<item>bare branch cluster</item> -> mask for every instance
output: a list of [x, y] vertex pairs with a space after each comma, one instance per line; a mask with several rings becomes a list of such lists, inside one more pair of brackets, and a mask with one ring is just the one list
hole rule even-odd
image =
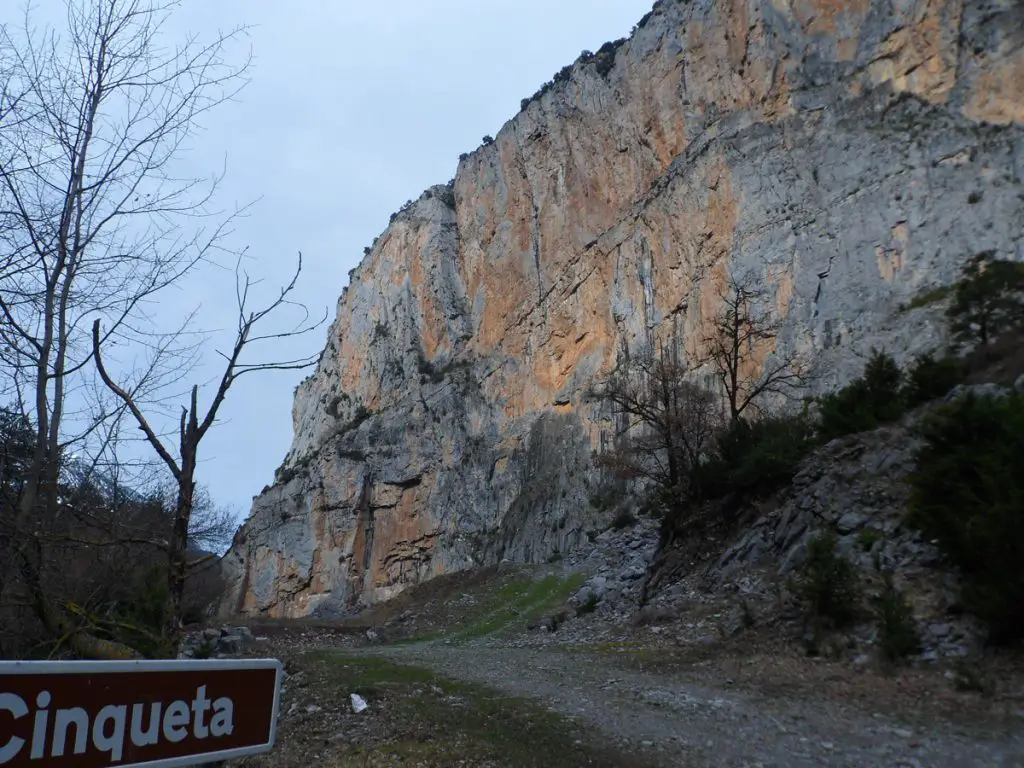
[[[719, 292], [720, 310], [712, 322], [711, 331], [704, 339], [705, 354], [702, 362], [711, 364], [726, 396], [731, 420], [735, 421], [770, 395], [788, 396], [805, 383], [804, 367], [795, 353], [782, 354], [776, 346], [782, 319], [769, 308], [768, 294], [752, 276], [731, 279]], [[764, 362], [758, 371], [754, 360], [758, 356], [764, 357]]]
[[[235, 97], [245, 84], [248, 58], [232, 64], [229, 50], [245, 36], [242, 28], [203, 41], [193, 36], [177, 44], [167, 38], [165, 24], [178, 3], [161, 0], [69, 0], [64, 29], [36, 28], [28, 5], [21, 27], [0, 26], [0, 404], [9, 403], [28, 439], [16, 461], [1, 459], [7, 478], [16, 463], [17, 481], [7, 485], [0, 584], [0, 606], [20, 593], [50, 636], [66, 638], [69, 648], [83, 655], [97, 652], [96, 622], [49, 590], [46, 579], [59, 552], [69, 547], [104, 552], [134, 547], [162, 553], [167, 594], [163, 640], [172, 645], [177, 636], [191, 540], [222, 541], [228, 522], [195, 489], [198, 444], [213, 425], [229, 388], [246, 372], [302, 368], [316, 359], [248, 359], [261, 342], [299, 336], [315, 326], [303, 310], [301, 323], [282, 332], [255, 332], [286, 308], [302, 307], [292, 297], [301, 268], [301, 255], [293, 278], [267, 306], [250, 311], [248, 297], [255, 283], [237, 265], [239, 328], [211, 404], [201, 413], [199, 388], [191, 385], [179, 422], [176, 447], [152, 416], [181, 390], [200, 348], [188, 314], [175, 333], [161, 333], [151, 312], [159, 295], [204, 264], [217, 263], [227, 251], [232, 224], [241, 211], [219, 211], [213, 205], [220, 178], [182, 178], [178, 160], [205, 114]], [[125, 516], [95, 515], [96, 505], [69, 503], [61, 473], [72, 464], [92, 476], [152, 478], [152, 464], [124, 462], [120, 447], [131, 441], [126, 419], [137, 425], [175, 483], [170, 529]], [[132, 649], [100, 649], [121, 656]]]
[[[769, 396], [790, 397], [805, 380], [798, 356], [781, 353], [776, 343], [782, 321], [768, 309], [767, 295], [751, 279], [733, 279], [719, 293], [720, 307], [703, 342], [704, 353], [691, 365], [680, 361], [678, 339], [661, 347], [657, 354], [625, 356], [613, 373], [597, 386], [593, 394], [610, 406], [618, 424], [614, 448], [598, 457], [598, 463], [623, 478], [641, 479], [657, 491], [659, 502], [672, 531], [690, 519], [682, 510], [693, 512], [706, 500], [709, 462], [721, 460], [723, 438], [731, 431], [736, 432]], [[722, 387], [713, 391], [700, 386], [696, 372], [710, 368]]]
[[646, 355], [625, 360], [593, 393], [611, 405], [619, 418], [616, 449], [599, 459], [619, 474], [651, 481], [669, 495], [683, 497], [694, 490], [690, 486], [695, 480], [694, 470], [701, 465], [723, 423], [721, 407], [716, 395], [687, 380], [688, 370], [672, 353], [663, 349], [658, 355]]

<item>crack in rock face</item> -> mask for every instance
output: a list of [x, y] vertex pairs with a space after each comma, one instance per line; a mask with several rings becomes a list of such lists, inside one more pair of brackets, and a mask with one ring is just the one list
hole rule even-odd
[[575, 62], [488, 143], [465, 156], [452, 183], [431, 188], [395, 217], [364, 258], [342, 294], [317, 370], [297, 388], [293, 409], [294, 440], [273, 485], [260, 495], [222, 566], [228, 589], [221, 612], [276, 616], [337, 616], [386, 599], [437, 575], [504, 561], [539, 563], [564, 557], [611, 520], [590, 502], [603, 482], [592, 457], [611, 445], [617, 428], [612, 413], [588, 396], [591, 386], [622, 357], [668, 341], [699, 357], [729, 275], [747, 275], [763, 287], [782, 326], [776, 338], [750, 355], [755, 370], [794, 353], [814, 366], [805, 395], [820, 394], [858, 376], [872, 347], [885, 348], [900, 364], [945, 342], [941, 306], [906, 309], [922, 293], [953, 283], [966, 259], [981, 251], [1024, 259], [1024, 91], [1023, 6], [977, 0], [756, 2], [752, 0], [715, 0], [701, 3], [661, 2], [627, 42]]

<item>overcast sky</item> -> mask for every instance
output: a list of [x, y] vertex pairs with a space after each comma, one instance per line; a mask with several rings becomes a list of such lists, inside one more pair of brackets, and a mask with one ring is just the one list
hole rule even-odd
[[[235, 226], [235, 246], [248, 246], [268, 287], [286, 279], [299, 249], [306, 260], [299, 297], [315, 311], [332, 310], [365, 248], [386, 227], [391, 213], [430, 186], [453, 178], [459, 154], [476, 148], [485, 134], [495, 134], [519, 109], [519, 103], [585, 49], [596, 50], [605, 42], [628, 34], [654, 0], [393, 0], [387, 3], [346, 0], [184, 0], [167, 31], [179, 37], [192, 32], [204, 37], [243, 24], [251, 27], [247, 42], [254, 56], [250, 83], [237, 100], [204, 117], [203, 132], [186, 161], [197, 176], [218, 170], [226, 160], [228, 173], [220, 192], [222, 205], [258, 200], [249, 217]], [[224, 419], [202, 444], [199, 478], [218, 501], [247, 516], [252, 497], [268, 484], [290, 445], [292, 392], [304, 372], [258, 374], [239, 380], [221, 412]], [[180, 301], [201, 300], [204, 327], [231, 326], [230, 282], [207, 276]], [[40, 16], [61, 21], [62, 0], [34, 0]], [[326, 338], [325, 327], [298, 352], [319, 352]], [[210, 348], [199, 376], [213, 375], [217, 358]], [[164, 300], [172, 317], [179, 311], [174, 296]]]

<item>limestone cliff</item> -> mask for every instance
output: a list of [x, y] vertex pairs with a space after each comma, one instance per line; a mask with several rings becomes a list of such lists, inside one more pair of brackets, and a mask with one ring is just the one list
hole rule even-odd
[[336, 613], [393, 595], [420, 579], [486, 562], [542, 560], [577, 543], [594, 522], [592, 452], [601, 450], [610, 428], [603, 414], [583, 397], [589, 382], [613, 365], [619, 352], [673, 332], [693, 354], [716, 307], [718, 285], [739, 270], [769, 286], [786, 323], [774, 349], [756, 349], [755, 366], [781, 350], [798, 350], [817, 363], [813, 389], [826, 390], [858, 373], [871, 346], [884, 346], [901, 359], [938, 343], [942, 323], [936, 308], [902, 309], [920, 291], [952, 281], [966, 257], [983, 250], [1024, 259], [1024, 5], [1006, 0], [661, 0], [628, 38], [575, 61], [502, 128], [493, 142], [462, 158], [454, 182], [431, 189], [394, 217], [344, 288], [318, 369], [295, 393], [293, 445], [273, 486], [261, 494], [223, 563], [231, 588], [224, 610], [285, 616]]

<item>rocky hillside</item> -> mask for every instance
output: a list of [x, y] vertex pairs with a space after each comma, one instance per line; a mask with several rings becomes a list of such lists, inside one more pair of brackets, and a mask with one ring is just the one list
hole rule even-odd
[[223, 611], [281, 616], [333, 615], [393, 596], [419, 580], [501, 559], [538, 563], [581, 542], [601, 522], [590, 502], [599, 479], [591, 464], [612, 433], [608, 414], [586, 398], [587, 387], [623, 354], [671, 335], [696, 356], [729, 275], [748, 275], [770, 290], [784, 325], [774, 345], [752, 350], [754, 368], [795, 351], [816, 363], [811, 390], [826, 391], [858, 374], [871, 346], [884, 346], [901, 361], [942, 341], [936, 308], [906, 309], [920, 293], [952, 282], [967, 256], [990, 249], [1003, 258], [1024, 259], [1024, 5], [1008, 0], [708, 0], [661, 0], [627, 40], [611, 43], [568, 66], [487, 144], [462, 158], [453, 182], [433, 188], [393, 217], [344, 288], [319, 366], [295, 393], [293, 445], [272, 485], [261, 494], [223, 563], [230, 587]]

